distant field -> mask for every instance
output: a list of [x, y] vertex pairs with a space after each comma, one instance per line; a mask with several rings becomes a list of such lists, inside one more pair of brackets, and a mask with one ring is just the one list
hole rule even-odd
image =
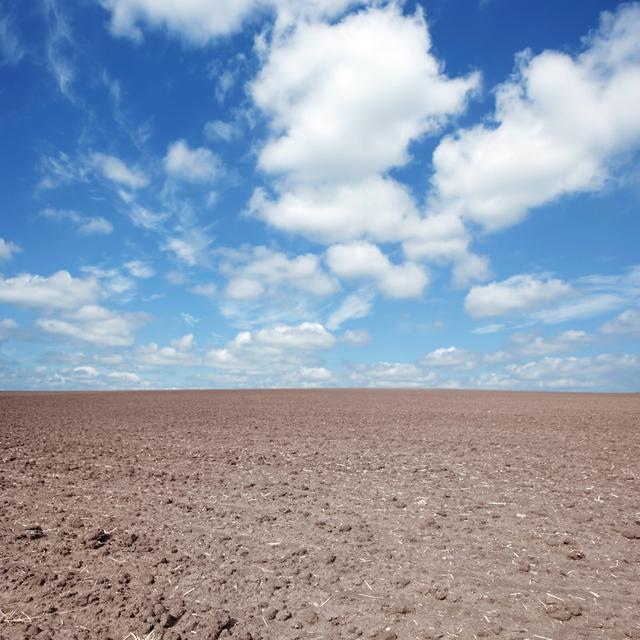
[[640, 638], [640, 396], [429, 391], [320, 391], [154, 392], [53, 394], [0, 393], [0, 638], [156, 639], [221, 638], [286, 640], [324, 638], [488, 638], [575, 640]]

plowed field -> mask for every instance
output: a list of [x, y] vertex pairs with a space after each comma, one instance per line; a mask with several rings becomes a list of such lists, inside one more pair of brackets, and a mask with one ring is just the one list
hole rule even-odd
[[241, 639], [245, 640], [486, 638], [575, 640], [640, 638], [640, 395], [539, 394], [438, 391], [317, 391], [79, 393], [75, 394], [0, 394], [0, 637], [7, 639]]

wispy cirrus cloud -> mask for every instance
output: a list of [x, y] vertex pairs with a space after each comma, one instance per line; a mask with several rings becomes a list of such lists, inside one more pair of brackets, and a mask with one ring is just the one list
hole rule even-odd
[[0, 14], [0, 66], [7, 65], [16, 65], [20, 63], [27, 53], [27, 49], [10, 14]]
[[94, 235], [107, 235], [113, 233], [113, 226], [111, 222], [102, 216], [87, 216], [72, 210], [61, 210], [48, 207], [41, 211], [41, 215], [48, 219], [58, 221], [69, 221], [75, 226], [78, 234], [87, 236]]

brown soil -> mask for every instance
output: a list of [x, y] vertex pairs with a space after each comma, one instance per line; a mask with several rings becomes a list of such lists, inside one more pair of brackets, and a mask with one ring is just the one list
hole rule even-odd
[[13, 639], [260, 639], [417, 638], [608, 639], [640, 638], [640, 396], [416, 391], [258, 391], [254, 392], [175, 392], [0, 395], [0, 637]]

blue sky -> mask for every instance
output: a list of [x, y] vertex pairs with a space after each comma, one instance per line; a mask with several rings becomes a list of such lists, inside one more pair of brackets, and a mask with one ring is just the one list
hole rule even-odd
[[334, 0], [193, 0], [181, 3], [164, 0], [40, 0], [30, 3], [0, 0], [0, 389], [358, 386], [637, 391], [640, 386], [640, 170], [640, 4], [590, 1], [546, 3], [497, 0], [406, 2]]

